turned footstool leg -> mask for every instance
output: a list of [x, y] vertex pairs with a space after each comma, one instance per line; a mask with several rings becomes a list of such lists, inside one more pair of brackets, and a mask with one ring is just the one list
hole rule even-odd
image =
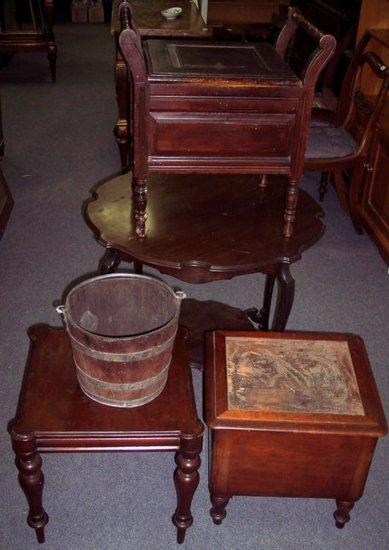
[[19, 482], [26, 496], [29, 506], [29, 511], [27, 521], [29, 526], [35, 529], [38, 542], [42, 544], [45, 540], [44, 528], [47, 523], [49, 518], [42, 505], [42, 497], [44, 482], [44, 477], [41, 470], [42, 460], [36, 448], [35, 438], [27, 436], [20, 436], [14, 433], [11, 433], [14, 451], [16, 456], [15, 463], [19, 471]]
[[210, 496], [212, 507], [210, 511], [211, 516], [214, 524], [220, 525], [227, 514], [225, 508], [229, 501], [231, 497], [212, 494]]
[[177, 507], [172, 520], [177, 529], [177, 543], [182, 544], [185, 538], [186, 529], [192, 525], [193, 519], [191, 512], [191, 505], [193, 497], [199, 482], [199, 474], [198, 470], [201, 464], [200, 455], [202, 444], [202, 437], [197, 440], [188, 441], [186, 445], [181, 445], [189, 448], [183, 448], [177, 453], [175, 458], [177, 466], [174, 473], [174, 480], [177, 496]]
[[335, 520], [336, 527], [340, 529], [344, 527], [346, 523], [350, 521], [350, 516], [349, 511], [354, 507], [354, 502], [336, 500], [337, 508], [333, 515]]

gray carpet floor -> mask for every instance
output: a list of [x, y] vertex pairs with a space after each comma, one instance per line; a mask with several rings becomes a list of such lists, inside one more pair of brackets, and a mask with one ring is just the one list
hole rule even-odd
[[[116, 114], [113, 73], [114, 45], [107, 26], [70, 26], [57, 27], [59, 51], [57, 85], [50, 84], [47, 60], [42, 54], [17, 55], [0, 76], [7, 155], [2, 167], [16, 203], [0, 247], [1, 299], [0, 321], [1, 431], [1, 518], [0, 549], [24, 550], [38, 547], [34, 533], [25, 522], [27, 509], [24, 496], [19, 487], [6, 425], [14, 413], [28, 349], [27, 327], [38, 322], [61, 324], [52, 303], [61, 297], [65, 288], [81, 276], [95, 273], [104, 250], [96, 243], [81, 214], [81, 206], [91, 187], [119, 170], [119, 156], [112, 135]], [[45, 548], [52, 550], [151, 548], [175, 548], [175, 530], [170, 520], [175, 504], [175, 493], [172, 481], [173, 459], [172, 454], [118, 453], [114, 454], [47, 454], [43, 456], [46, 481], [43, 501], [50, 517]], [[332, 516], [334, 501], [324, 500], [236, 497], [229, 504], [227, 517], [221, 526], [214, 526], [210, 520], [207, 481], [207, 446], [204, 450], [200, 484], [193, 503], [194, 524], [188, 531], [184, 548], [203, 549], [388, 549], [388, 469], [389, 441], [386, 437], [378, 443], [364, 495], [354, 508], [351, 521], [343, 531], [335, 529]], [[388, 320], [389, 302], [387, 270], [373, 243], [366, 235], [356, 235], [348, 219], [340, 210], [334, 194], [331, 190], [324, 204], [327, 230], [321, 241], [309, 250], [292, 268], [297, 283], [295, 303], [287, 328], [302, 330], [348, 331], [361, 334], [365, 340], [385, 408], [389, 405], [388, 350]], [[202, 285], [180, 285], [194, 298], [220, 300], [238, 307], [250, 307], [260, 302], [264, 279], [260, 274]], [[303, 179], [302, 187], [317, 196], [317, 176]], [[200, 408], [201, 374], [196, 371], [194, 378]], [[169, 283], [178, 283], [165, 276]]]

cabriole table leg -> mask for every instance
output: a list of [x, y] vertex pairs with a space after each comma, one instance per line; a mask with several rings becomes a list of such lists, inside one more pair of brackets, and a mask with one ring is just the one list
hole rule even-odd
[[121, 262], [120, 254], [116, 249], [112, 248], [108, 248], [104, 257], [101, 262], [100, 273], [103, 275], [111, 273], [114, 273], [117, 269]]
[[275, 282], [276, 276], [275, 274], [268, 274], [266, 278], [262, 308], [258, 312], [257, 308], [246, 310], [246, 313], [249, 319], [256, 324], [258, 330], [267, 331], [269, 330], [269, 319], [274, 286]]
[[280, 263], [278, 266], [276, 275], [278, 286], [277, 300], [272, 326], [272, 331], [284, 331], [286, 326], [293, 303], [295, 287], [295, 282], [290, 272], [290, 268], [288, 263]]

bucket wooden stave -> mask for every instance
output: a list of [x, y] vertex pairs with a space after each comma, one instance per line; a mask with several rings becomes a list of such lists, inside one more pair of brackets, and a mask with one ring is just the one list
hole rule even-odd
[[65, 306], [57, 308], [63, 315], [71, 343], [79, 383], [84, 393], [98, 402], [115, 407], [137, 407], [150, 401], [161, 393], [166, 383], [175, 336], [177, 331], [181, 299], [186, 296], [181, 292], [175, 292], [163, 282], [147, 276], [132, 274], [112, 274], [90, 279], [73, 288], [67, 297]]

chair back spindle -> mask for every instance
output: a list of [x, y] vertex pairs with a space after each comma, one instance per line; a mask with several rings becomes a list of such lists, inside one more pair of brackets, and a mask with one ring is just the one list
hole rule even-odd
[[342, 125], [349, 110], [350, 104], [352, 100], [354, 86], [360, 63], [362, 54], [364, 53], [371, 38], [371, 33], [367, 30], [361, 39], [358, 43], [355, 49], [351, 60], [346, 71], [336, 108], [334, 119], [334, 124], [338, 126]]
[[290, 8], [288, 14], [288, 19], [281, 31], [276, 42], [276, 50], [281, 57], [285, 59], [287, 51], [291, 44], [298, 27], [306, 32], [318, 45], [309, 57], [302, 71], [301, 78], [305, 87], [314, 91], [319, 75], [332, 56], [336, 46], [336, 40], [332, 35], [323, 33], [301, 14], [297, 8]]
[[[347, 113], [344, 119], [342, 126], [355, 140], [358, 144], [358, 154], [367, 153], [368, 145], [379, 116], [384, 105], [389, 83], [389, 67], [385, 65], [379, 56], [372, 52], [368, 51], [361, 54], [359, 58], [358, 65], [354, 79], [352, 89], [349, 96]], [[381, 82], [377, 96], [372, 99], [365, 96], [361, 89], [361, 80], [364, 70], [374, 74]]]
[[120, 14], [120, 18], [122, 27], [122, 31], [119, 38], [119, 42], [122, 53], [127, 63], [130, 68], [134, 83], [145, 83], [147, 80], [147, 72], [144, 58], [139, 30], [134, 21], [132, 8], [129, 2], [124, 2], [119, 6]]
[[122, 32], [120, 33], [119, 42], [120, 49], [130, 71], [129, 77], [132, 91], [132, 103], [131, 108], [133, 113], [132, 128], [134, 159], [134, 176], [140, 173], [146, 175], [148, 171], [147, 163], [147, 159], [143, 153], [147, 145], [147, 135], [146, 126], [143, 122], [147, 119], [148, 105], [148, 93], [147, 70], [139, 30], [134, 21], [131, 4], [127, 2], [123, 2], [119, 7], [120, 18], [122, 27]]

